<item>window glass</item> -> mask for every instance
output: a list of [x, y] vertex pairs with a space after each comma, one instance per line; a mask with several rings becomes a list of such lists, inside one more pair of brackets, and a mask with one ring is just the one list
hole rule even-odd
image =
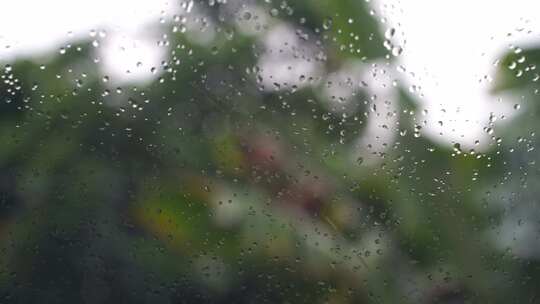
[[535, 1], [494, 1], [292, 0], [181, 0], [51, 1], [22, 0], [0, 4], [0, 296], [5, 303], [536, 303], [540, 301], [540, 228], [538, 146], [540, 35], [539, 6]]

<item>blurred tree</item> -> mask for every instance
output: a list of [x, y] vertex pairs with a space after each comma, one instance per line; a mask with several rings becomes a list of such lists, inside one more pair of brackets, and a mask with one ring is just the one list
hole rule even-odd
[[[524, 269], [534, 261], [516, 261], [511, 254], [501, 253], [486, 233], [503, 211], [483, 208], [484, 190], [505, 171], [505, 153], [465, 151], [457, 144], [452, 151], [419, 135], [416, 102], [399, 84], [393, 85], [392, 60], [400, 51], [381, 32], [366, 3], [353, 0], [331, 1], [227, 1], [181, 2], [179, 13], [159, 27], [164, 34], [157, 45], [168, 49], [168, 58], [156, 69], [157, 78], [148, 83], [114, 86], [115, 80], [101, 74], [93, 59], [98, 56], [90, 42], [68, 45], [62, 53], [53, 55], [46, 65], [23, 59], [4, 65], [0, 90], [0, 212], [2, 243], [0, 286], [5, 302], [124, 302], [299, 303], [496, 303], [535, 301], [538, 268]], [[498, 88], [516, 87], [522, 83], [508, 77]], [[206, 33], [214, 38], [207, 42], [198, 36]]]

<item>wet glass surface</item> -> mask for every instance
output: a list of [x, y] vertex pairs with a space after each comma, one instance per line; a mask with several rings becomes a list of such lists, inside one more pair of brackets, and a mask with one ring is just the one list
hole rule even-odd
[[286, 1], [260, 0], [39, 2], [29, 0], [1, 4], [0, 39], [0, 292], [1, 303], [535, 303], [540, 301], [540, 212], [537, 188], [540, 184], [536, 135], [539, 124], [538, 74], [540, 30], [533, 1], [413, 3], [349, 0]]

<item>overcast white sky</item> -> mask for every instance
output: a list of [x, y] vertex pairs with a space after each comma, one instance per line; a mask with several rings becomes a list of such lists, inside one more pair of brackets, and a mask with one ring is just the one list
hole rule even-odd
[[[497, 96], [489, 95], [488, 90], [492, 84], [488, 80], [495, 70], [494, 61], [512, 45], [522, 46], [540, 41], [540, 27], [538, 15], [540, 11], [540, 2], [533, 0], [494, 1], [490, 0], [412, 1], [403, 1], [381, 0], [376, 6], [403, 35], [405, 49], [398, 61], [407, 69], [409, 84], [420, 86], [427, 111], [428, 132], [444, 141], [453, 140], [469, 146], [476, 140], [485, 141], [489, 138], [483, 129], [489, 118], [490, 112], [501, 113], [511, 116], [516, 113], [510, 100], [505, 103], [497, 102]], [[442, 127], [438, 121], [443, 121]], [[441, 131], [444, 135], [438, 136]]]
[[[524, 45], [524, 41], [540, 41], [539, 1], [531, 0], [494, 1], [490, 0], [462, 0], [442, 1], [414, 0], [408, 1], [380, 0], [372, 4], [378, 16], [387, 16], [388, 25], [396, 28], [404, 50], [398, 62], [405, 67], [404, 82], [421, 87], [425, 109], [427, 109], [428, 133], [446, 142], [454, 140], [470, 145], [476, 139], [488, 140], [483, 130], [490, 112], [509, 111], [488, 94], [489, 83], [484, 76], [490, 76], [494, 69], [491, 63], [511, 44]], [[48, 0], [18, 0], [14, 1], [2, 1], [0, 13], [0, 61], [19, 54], [30, 54], [53, 48], [58, 48], [73, 36], [87, 35], [91, 29], [108, 29], [107, 35], [110, 39], [107, 55], [102, 59], [112, 77], [130, 77], [135, 80], [145, 78], [151, 66], [158, 65], [162, 55], [155, 46], [155, 36], [151, 39], [145, 38], [145, 26], [156, 23], [163, 14], [167, 15], [178, 2], [163, 0]], [[119, 46], [125, 47], [125, 51], [118, 53]], [[129, 76], [124, 75], [127, 68], [131, 71]]]
[[[91, 29], [96, 31], [96, 39], [108, 42], [98, 47], [105, 50], [108, 56], [103, 56], [102, 62], [112, 78], [124, 78], [128, 80], [139, 80], [148, 77], [150, 68], [158, 64], [161, 58], [160, 49], [156, 47], [157, 35], [149, 37], [152, 33], [148, 31], [149, 25], [155, 25], [159, 22], [159, 18], [173, 11], [173, 3], [178, 6], [176, 2], [164, 0], [51, 0], [47, 1], [33, 0], [19, 0], [15, 1], [4, 1], [0, 6], [0, 61], [16, 56], [37, 54], [59, 48], [76, 37], [89, 37]], [[99, 30], [105, 30], [106, 39], [99, 36]], [[124, 72], [130, 70], [129, 75]]]

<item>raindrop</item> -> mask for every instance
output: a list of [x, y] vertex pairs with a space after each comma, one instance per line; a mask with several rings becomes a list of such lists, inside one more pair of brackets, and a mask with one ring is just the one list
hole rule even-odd
[[393, 46], [391, 52], [393, 56], [399, 56], [403, 51], [402, 47], [400, 46]]
[[326, 18], [325, 18], [323, 22], [323, 29], [327, 30], [331, 29], [332, 25], [333, 25], [333, 21], [332, 18], [328, 18], [330, 17]]
[[386, 30], [385, 34], [385, 38], [387, 39], [391, 39], [395, 34], [395, 30], [394, 28], [390, 28]]

